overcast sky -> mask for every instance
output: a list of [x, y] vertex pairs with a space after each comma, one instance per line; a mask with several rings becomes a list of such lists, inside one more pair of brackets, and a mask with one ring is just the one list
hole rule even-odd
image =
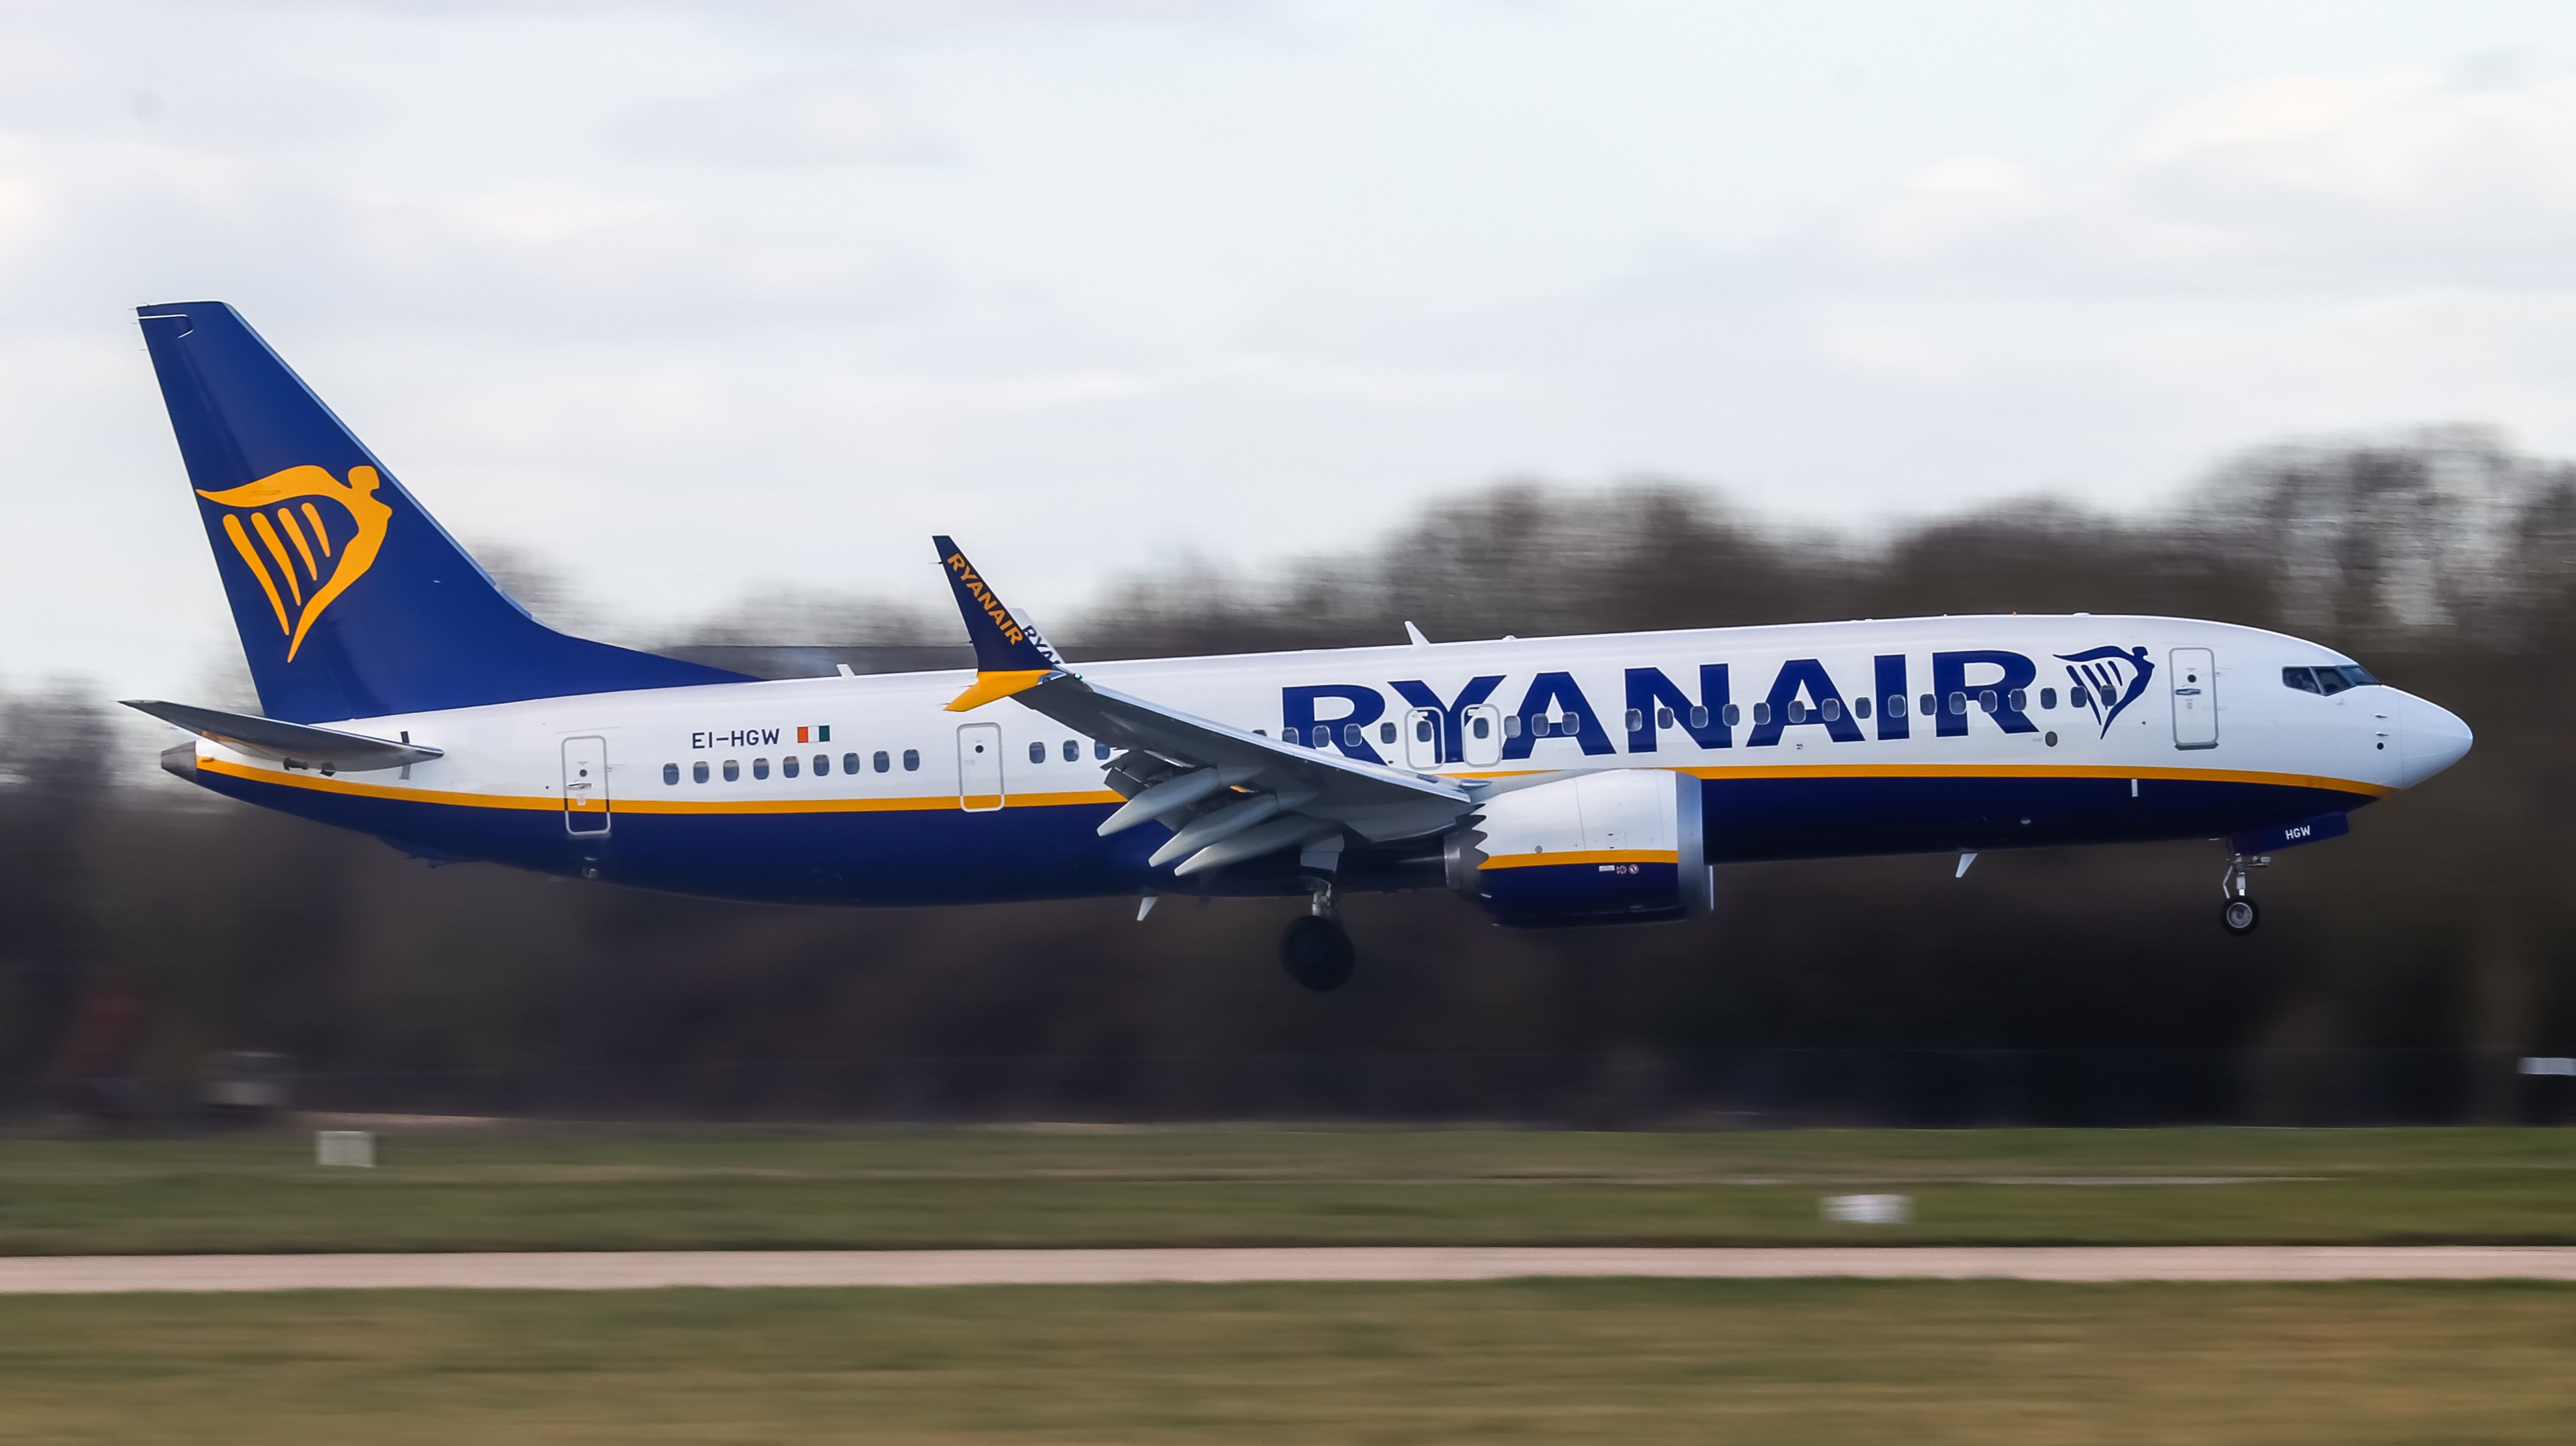
[[567, 574], [640, 637], [772, 582], [943, 603], [926, 535], [950, 530], [1040, 618], [1069, 614], [1103, 579], [1187, 552], [1252, 563], [1350, 543], [1435, 496], [1512, 473], [1590, 484], [1646, 473], [1705, 481], [1774, 513], [1863, 524], [2042, 491], [2115, 507], [2151, 505], [2236, 448], [2286, 436], [2477, 420], [2544, 454], [2576, 450], [2576, 7], [2529, 4], [1262, 4], [974, 0], [872, 4], [9, 3], [0, 12], [0, 594], [0, 684], [77, 671], [122, 692], [179, 696], [232, 646], [229, 621], [129, 308], [206, 297], [235, 303], [455, 533], [521, 546]]

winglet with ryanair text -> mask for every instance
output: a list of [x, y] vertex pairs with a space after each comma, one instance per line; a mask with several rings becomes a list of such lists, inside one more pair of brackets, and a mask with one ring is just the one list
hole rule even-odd
[[947, 711], [962, 712], [1023, 691], [1066, 669], [1059, 654], [1039, 633], [1002, 604], [982, 575], [977, 572], [950, 538], [938, 535], [933, 542], [952, 586], [974, 646], [978, 670], [975, 682], [947, 706]]

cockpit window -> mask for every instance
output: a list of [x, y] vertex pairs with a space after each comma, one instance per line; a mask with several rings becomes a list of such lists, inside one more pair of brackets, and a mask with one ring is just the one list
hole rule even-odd
[[2286, 686], [2303, 691], [2331, 695], [2359, 686], [2377, 685], [2378, 680], [2366, 670], [2356, 665], [2331, 665], [2312, 667], [2284, 667], [2282, 680]]

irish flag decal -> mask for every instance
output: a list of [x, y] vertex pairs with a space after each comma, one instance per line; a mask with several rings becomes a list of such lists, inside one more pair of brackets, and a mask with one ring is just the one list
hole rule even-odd
[[811, 726], [799, 726], [796, 730], [796, 741], [801, 744], [812, 743], [829, 743], [831, 739], [831, 729], [829, 725], [815, 725]]

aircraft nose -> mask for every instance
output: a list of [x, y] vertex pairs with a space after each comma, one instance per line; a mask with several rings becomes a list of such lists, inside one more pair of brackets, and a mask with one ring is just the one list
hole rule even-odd
[[2410, 787], [2450, 767], [2471, 749], [2474, 734], [2461, 718], [2436, 704], [2402, 691], [2398, 693], [2396, 709], [2401, 755], [2400, 786]]

